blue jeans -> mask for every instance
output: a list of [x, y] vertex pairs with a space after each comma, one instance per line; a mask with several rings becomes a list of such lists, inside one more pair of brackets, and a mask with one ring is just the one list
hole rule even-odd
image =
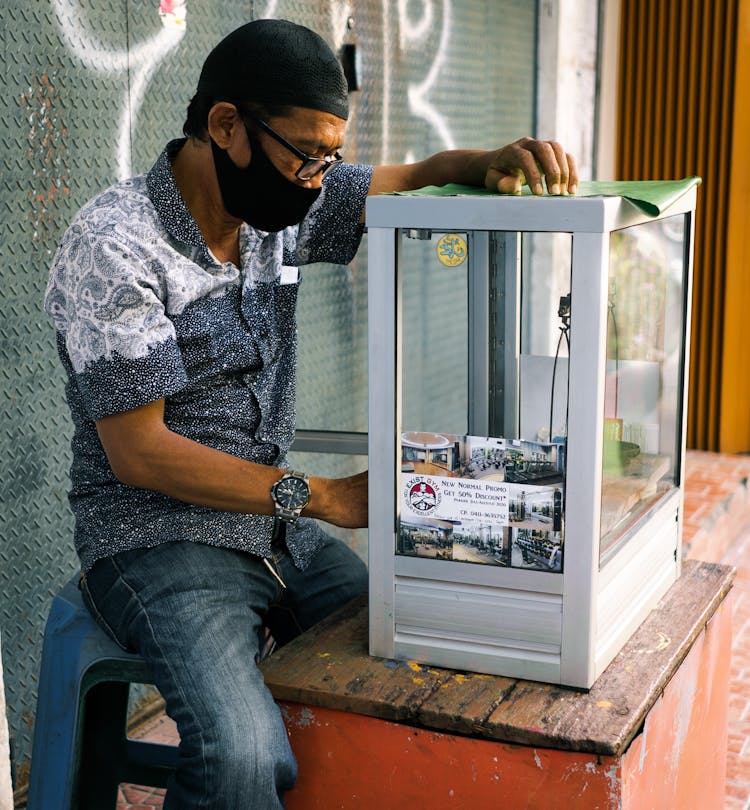
[[271, 564], [286, 585], [284, 589], [262, 559], [242, 552], [183, 541], [127, 552], [99, 561], [82, 581], [83, 599], [98, 622], [121, 647], [139, 653], [145, 660], [180, 734], [179, 765], [167, 791], [164, 810], [248, 810], [268, 810], [284, 807], [284, 793], [295, 785], [297, 769], [280, 713], [257, 666], [263, 627], [267, 625], [277, 642], [283, 644], [367, 589], [366, 565], [343, 543], [330, 537], [304, 573], [297, 570], [282, 546], [276, 546]]

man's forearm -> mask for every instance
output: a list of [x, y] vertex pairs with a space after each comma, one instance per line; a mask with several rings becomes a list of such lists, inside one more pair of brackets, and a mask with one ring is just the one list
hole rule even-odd
[[450, 150], [435, 154], [421, 161], [411, 164], [384, 166], [376, 166], [373, 172], [369, 193], [373, 194], [411, 190], [430, 185], [442, 186], [451, 183], [460, 183], [474, 185], [483, 185], [487, 166], [489, 162], [491, 153], [481, 150]]
[[[152, 418], [138, 418], [152, 406], [99, 420], [97, 429], [115, 476], [125, 485], [153, 490], [182, 501], [219, 510], [264, 515], [274, 515], [274, 506], [270, 493], [271, 487], [283, 474], [285, 470], [251, 462], [201, 444], [169, 430], [163, 422]], [[310, 478], [311, 499], [303, 514], [342, 526], [365, 526], [367, 514], [367, 485], [365, 475], [344, 479]]]

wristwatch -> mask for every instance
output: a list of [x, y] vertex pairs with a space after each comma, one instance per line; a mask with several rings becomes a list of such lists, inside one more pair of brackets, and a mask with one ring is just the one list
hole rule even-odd
[[276, 518], [287, 523], [294, 523], [299, 517], [302, 510], [310, 501], [310, 490], [308, 477], [305, 473], [294, 471], [288, 471], [276, 482], [271, 486], [271, 496], [275, 506], [275, 514]]

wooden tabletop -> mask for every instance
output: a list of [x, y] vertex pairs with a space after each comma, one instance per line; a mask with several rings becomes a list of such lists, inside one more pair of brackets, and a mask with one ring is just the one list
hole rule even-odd
[[622, 754], [638, 731], [646, 715], [732, 586], [734, 568], [705, 562], [686, 561], [682, 575], [588, 692], [543, 683], [451, 670], [368, 656], [368, 608], [364, 599], [354, 601], [265, 660], [261, 666], [267, 683], [276, 699], [356, 713], [444, 732], [506, 742], [616, 756]]

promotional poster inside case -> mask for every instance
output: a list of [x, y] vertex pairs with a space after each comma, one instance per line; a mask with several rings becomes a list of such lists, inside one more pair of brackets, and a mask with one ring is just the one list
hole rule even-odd
[[401, 513], [396, 552], [401, 555], [562, 573], [563, 561], [564, 444], [411, 431], [401, 434]]

